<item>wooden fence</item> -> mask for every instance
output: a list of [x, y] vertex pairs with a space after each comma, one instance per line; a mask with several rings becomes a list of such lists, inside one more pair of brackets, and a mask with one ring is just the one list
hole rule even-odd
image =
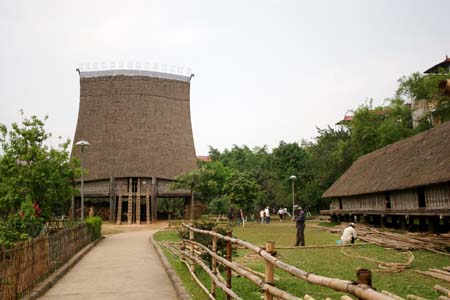
[[32, 289], [35, 284], [46, 277], [64, 263], [72, 256], [85, 246], [92, 241], [92, 236], [85, 224], [80, 224], [74, 227], [57, 230], [53, 230], [38, 237], [25, 242], [17, 243], [10, 248], [0, 247], [0, 299], [4, 300], [17, 299]]
[[[355, 296], [359, 299], [372, 300], [393, 300], [392, 294], [389, 295], [375, 291], [369, 285], [356, 283], [351, 281], [317, 275], [300, 269], [284, 262], [271, 255], [275, 252], [275, 247], [274, 243], [270, 242], [266, 244], [266, 250], [245, 241], [231, 237], [231, 231], [225, 236], [213, 231], [201, 230], [186, 224], [182, 224], [183, 227], [189, 230], [189, 240], [184, 238], [182, 248], [177, 248], [166, 244], [173, 252], [177, 252], [180, 257], [186, 264], [197, 282], [207, 294], [210, 299], [215, 299], [216, 289], [218, 287], [222, 289], [226, 294], [228, 299], [242, 299], [232, 290], [231, 273], [233, 271], [257, 285], [263, 291], [265, 300], [271, 300], [275, 298], [284, 300], [305, 299], [314, 300], [311, 296], [305, 295], [301, 298], [293, 295], [275, 286], [274, 269], [277, 268], [282, 270], [293, 276], [303, 280], [309, 283], [325, 287]], [[254, 252], [265, 261], [265, 274], [259, 273], [242, 265], [232, 261], [231, 252], [232, 244], [238, 245]], [[196, 264], [200, 266], [211, 278], [211, 287], [209, 290], [201, 284], [194, 272]], [[208, 235], [212, 238], [212, 247], [210, 248], [200, 243], [196, 242], [194, 238], [196, 233]], [[217, 254], [217, 241], [220, 239], [226, 241], [226, 255], [223, 257]], [[212, 261], [211, 268], [208, 267], [198, 255], [202, 253], [206, 253], [211, 257]], [[217, 268], [218, 263], [222, 265], [226, 268], [226, 279], [223, 278]], [[341, 299], [349, 299], [347, 295]]]

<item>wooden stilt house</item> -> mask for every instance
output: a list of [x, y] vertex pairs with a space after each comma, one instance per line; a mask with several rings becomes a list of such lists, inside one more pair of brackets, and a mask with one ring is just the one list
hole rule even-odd
[[385, 147], [360, 157], [322, 196], [331, 199], [330, 209], [320, 212], [331, 216], [333, 220], [356, 221], [364, 221], [382, 225], [405, 229], [410, 228], [425, 230], [445, 232], [449, 231], [450, 205], [450, 121], [437, 127]]

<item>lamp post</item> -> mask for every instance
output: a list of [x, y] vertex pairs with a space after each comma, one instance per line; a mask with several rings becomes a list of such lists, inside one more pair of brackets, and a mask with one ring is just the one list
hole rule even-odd
[[295, 213], [294, 209], [295, 205], [295, 190], [294, 188], [295, 182], [297, 179], [298, 178], [294, 175], [292, 175], [288, 178], [291, 180], [292, 194], [292, 209], [293, 207], [292, 214], [292, 219], [295, 219]]
[[81, 222], [84, 222], [84, 168], [83, 159], [84, 147], [88, 146], [91, 144], [90, 143], [84, 140], [80, 140], [74, 145], [81, 147], [81, 158], [80, 156], [81, 162], [81, 192], [80, 190], [81, 196]]

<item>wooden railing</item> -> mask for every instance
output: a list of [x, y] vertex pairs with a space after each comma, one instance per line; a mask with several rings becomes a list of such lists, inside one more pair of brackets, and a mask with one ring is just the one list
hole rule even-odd
[[4, 300], [17, 299], [32, 289], [34, 285], [54, 271], [82, 248], [92, 241], [92, 236], [85, 224], [80, 224], [74, 227], [63, 229], [50, 233], [46, 233], [38, 237], [25, 242], [17, 243], [10, 248], [0, 247], [0, 299]]
[[[284, 262], [272, 255], [275, 250], [275, 244], [272, 242], [268, 242], [265, 249], [261, 248], [243, 240], [231, 237], [231, 230], [226, 236], [213, 231], [202, 230], [186, 224], [181, 224], [185, 229], [189, 230], [189, 240], [183, 239], [182, 247], [178, 248], [171, 246], [172, 252], [177, 251], [181, 258], [186, 264], [198, 283], [201, 284], [193, 271], [195, 270], [195, 264], [199, 265], [211, 278], [211, 286], [210, 291], [203, 286], [202, 288], [208, 295], [210, 299], [215, 299], [216, 289], [218, 287], [222, 289], [227, 295], [227, 299], [242, 299], [232, 290], [231, 277], [231, 270], [252, 282], [264, 291], [264, 300], [270, 300], [274, 298], [288, 300], [299, 299], [313, 299], [310, 295], [305, 295], [301, 298], [293, 295], [275, 286], [274, 273], [275, 268], [281, 269], [289, 274], [309, 283], [325, 287], [355, 296], [359, 299], [372, 300], [394, 300], [392, 296], [377, 292], [369, 286], [351, 281], [317, 275], [300, 269]], [[265, 274], [259, 273], [232, 260], [231, 254], [232, 244], [238, 245], [254, 252], [265, 261]], [[195, 241], [195, 233], [209, 235], [212, 240], [212, 246], [208, 247]], [[218, 239], [226, 241], [226, 256], [225, 258], [217, 254], [217, 243]], [[211, 269], [207, 266], [199, 256], [197, 252], [207, 253], [212, 259]], [[217, 264], [223, 265], [226, 269], [226, 281], [217, 269]], [[343, 299], [348, 299], [348, 296], [343, 296]]]

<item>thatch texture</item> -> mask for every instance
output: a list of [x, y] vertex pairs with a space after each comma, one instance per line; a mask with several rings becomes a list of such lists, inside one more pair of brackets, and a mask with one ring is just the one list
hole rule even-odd
[[433, 184], [450, 182], [450, 121], [437, 127], [409, 138], [400, 141], [363, 156], [358, 159], [323, 195], [324, 198], [357, 195], [404, 189]]
[[[105, 72], [81, 72], [80, 77], [80, 105], [77, 125], [74, 141], [85, 140], [92, 144], [84, 150], [84, 165], [88, 172], [86, 180], [93, 180], [124, 177], [153, 177], [171, 179], [178, 174], [196, 169], [196, 157], [193, 139], [190, 115], [190, 78], [185, 76], [170, 76], [166, 74], [150, 72], [136, 75], [126, 73], [118, 74]], [[72, 156], [80, 157], [80, 151], [79, 147], [73, 147]]]

